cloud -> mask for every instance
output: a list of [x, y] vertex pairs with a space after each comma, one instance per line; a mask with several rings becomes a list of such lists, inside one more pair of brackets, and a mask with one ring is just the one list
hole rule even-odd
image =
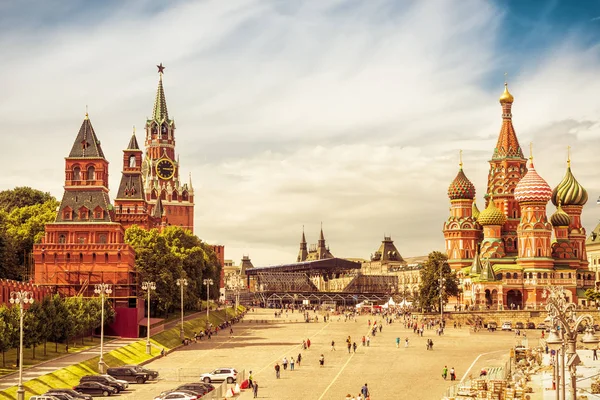
[[589, 231], [598, 215], [591, 203], [600, 189], [595, 178], [595, 150], [598, 146], [598, 48], [582, 48], [574, 35], [534, 56], [516, 60], [502, 47], [504, 12], [493, 3], [480, 1], [442, 2], [362, 2], [328, 1], [271, 2], [242, 0], [238, 1], [176, 2], [159, 9], [150, 1], [129, 2], [112, 9], [67, 8], [59, 23], [44, 23], [48, 10], [22, 15], [0, 35], [0, 48], [5, 56], [0, 114], [5, 134], [12, 135], [4, 149], [5, 172], [0, 178], [0, 188], [27, 184], [61, 196], [64, 161], [89, 103], [91, 119], [111, 166], [111, 187], [116, 189], [120, 177], [121, 149], [127, 145], [133, 124], [138, 127], [138, 140], [146, 117], [151, 113], [157, 81], [153, 65], [163, 62], [167, 66], [164, 82], [169, 112], [177, 124], [177, 146], [184, 175], [192, 171], [196, 193], [196, 233], [205, 240], [226, 245], [226, 257], [237, 260], [248, 253], [257, 265], [294, 261], [303, 224], [309, 241], [316, 242], [321, 220], [333, 255], [367, 258], [385, 234], [391, 234], [403, 256], [415, 256], [443, 248], [442, 224], [448, 215], [447, 187], [457, 172], [458, 150], [464, 149], [465, 171], [477, 186], [480, 203], [486, 186], [487, 172], [501, 123], [498, 97], [502, 89], [503, 65], [519, 65], [520, 71], [511, 71], [510, 88], [516, 99], [513, 110], [515, 127], [524, 150], [533, 140], [537, 170], [553, 186], [563, 177], [567, 143], [573, 147], [573, 172], [591, 194], [583, 219]]

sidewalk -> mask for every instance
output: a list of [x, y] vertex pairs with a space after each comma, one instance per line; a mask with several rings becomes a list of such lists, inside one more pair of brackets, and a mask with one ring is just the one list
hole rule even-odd
[[[64, 355], [59, 357], [36, 365], [23, 370], [23, 380], [26, 381], [39, 377], [53, 371], [91, 359], [99, 355], [100, 343], [96, 346], [80, 352]], [[19, 376], [18, 371], [0, 377], [0, 391], [8, 388], [17, 385]], [[108, 352], [117, 348], [126, 346], [140, 339], [116, 339], [104, 343], [104, 351]]]
[[[592, 350], [576, 350], [582, 362], [577, 368], [577, 388], [578, 396], [586, 395], [589, 400], [595, 399], [600, 400], [600, 394], [591, 394], [591, 388], [592, 378], [600, 373], [600, 360], [592, 360]], [[553, 370], [551, 370], [532, 376], [532, 385], [536, 391], [539, 387], [539, 391], [544, 393], [542, 399], [547, 400], [552, 400], [556, 399], [556, 391], [552, 389]], [[568, 398], [570, 391], [570, 376], [567, 370], [566, 393]], [[544, 354], [543, 359], [543, 365], [547, 366], [550, 365], [550, 354]]]

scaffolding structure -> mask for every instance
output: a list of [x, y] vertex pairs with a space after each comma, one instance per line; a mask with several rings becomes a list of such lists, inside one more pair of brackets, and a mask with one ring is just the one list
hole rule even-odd
[[257, 283], [261, 291], [276, 292], [315, 292], [319, 290], [307, 274], [302, 272], [259, 272], [257, 275]]
[[393, 288], [397, 288], [398, 281], [397, 276], [383, 275], [367, 275], [359, 274], [345, 287], [344, 292], [353, 293], [389, 293], [393, 292]]

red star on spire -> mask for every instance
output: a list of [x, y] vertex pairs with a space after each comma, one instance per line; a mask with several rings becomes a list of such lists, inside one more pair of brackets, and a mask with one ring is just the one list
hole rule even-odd
[[164, 73], [164, 69], [167, 68], [163, 66], [161, 62], [160, 65], [157, 65], [158, 71], [158, 73], [162, 74]]

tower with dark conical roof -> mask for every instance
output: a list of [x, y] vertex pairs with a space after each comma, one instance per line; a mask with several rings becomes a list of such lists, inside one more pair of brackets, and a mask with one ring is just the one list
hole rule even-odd
[[194, 190], [191, 182], [183, 182], [180, 177], [180, 163], [175, 151], [175, 134], [176, 128], [174, 120], [169, 117], [163, 82], [164, 67], [161, 62], [158, 66], [159, 80], [151, 118], [146, 121], [145, 129], [146, 133], [145, 142], [145, 157], [142, 164], [142, 177], [144, 184], [145, 199], [151, 209], [155, 207], [158, 198], [162, 199], [162, 205], [166, 213], [167, 225], [178, 226], [193, 231], [194, 225]]
[[302, 237], [301, 239], [299, 253], [297, 258], [297, 262], [301, 262], [306, 260], [308, 255], [308, 251], [307, 244], [304, 231], [304, 226], [302, 232]]

